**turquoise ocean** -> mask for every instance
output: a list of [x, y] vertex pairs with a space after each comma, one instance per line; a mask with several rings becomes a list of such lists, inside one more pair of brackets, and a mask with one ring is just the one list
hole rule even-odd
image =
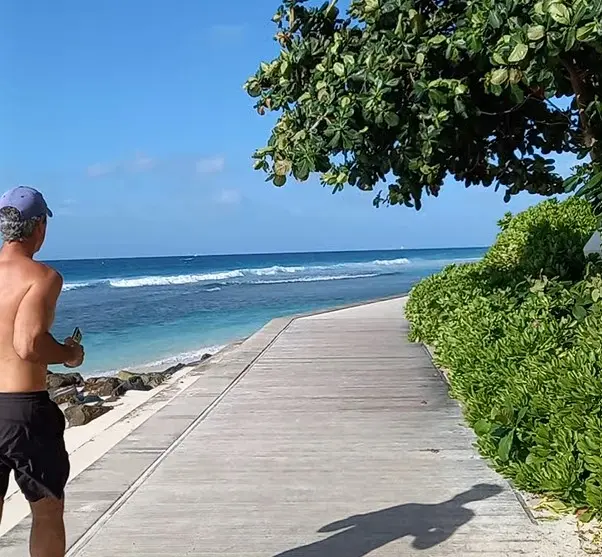
[[65, 282], [58, 306], [53, 333], [62, 341], [77, 325], [83, 330], [86, 360], [81, 372], [86, 375], [147, 366], [167, 366], [177, 362], [193, 361], [206, 352], [250, 334], [274, 318], [290, 314], [334, 307], [408, 292], [414, 283], [449, 264], [478, 260], [485, 252], [484, 248], [448, 249], [208, 256], [199, 256], [53, 261], [47, 262], [63, 274]]

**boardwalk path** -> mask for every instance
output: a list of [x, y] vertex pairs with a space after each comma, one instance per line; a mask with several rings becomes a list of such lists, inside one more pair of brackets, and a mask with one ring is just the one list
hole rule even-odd
[[[472, 433], [464, 427], [457, 405], [448, 398], [444, 383], [421, 346], [408, 343], [400, 299], [288, 321], [276, 321], [217, 363], [200, 370], [197, 382], [73, 481], [68, 488], [67, 524], [72, 557], [186, 557], [380, 557], [417, 555], [498, 557], [539, 554], [538, 528], [532, 524], [510, 488], [474, 453]], [[24, 556], [27, 523], [0, 539], [1, 556]]]

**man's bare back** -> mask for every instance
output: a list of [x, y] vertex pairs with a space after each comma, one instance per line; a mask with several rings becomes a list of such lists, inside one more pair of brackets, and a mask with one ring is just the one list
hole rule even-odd
[[65, 557], [65, 534], [63, 520], [64, 489], [69, 476], [70, 464], [64, 441], [65, 419], [60, 409], [50, 397], [46, 389], [47, 366], [54, 364], [76, 367], [83, 363], [84, 349], [71, 338], [59, 344], [50, 332], [55, 315], [56, 304], [62, 288], [62, 278], [56, 271], [33, 259], [45, 241], [47, 220], [52, 214], [40, 192], [27, 187], [18, 187], [0, 196], [0, 232], [4, 241], [0, 254], [0, 519], [11, 472], [31, 506], [33, 517], [30, 544], [31, 555], [37, 557]]
[[62, 287], [62, 279], [58, 273], [45, 265], [34, 261], [28, 257], [0, 252], [0, 392], [33, 392], [46, 390], [46, 362], [37, 361], [33, 354], [34, 338], [41, 328], [49, 329], [53, 320], [56, 302]]

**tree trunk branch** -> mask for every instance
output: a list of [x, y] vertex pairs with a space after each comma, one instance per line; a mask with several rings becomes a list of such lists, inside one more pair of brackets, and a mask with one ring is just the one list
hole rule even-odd
[[586, 110], [592, 100], [592, 95], [587, 84], [583, 78], [582, 72], [576, 67], [573, 61], [562, 59], [561, 62], [567, 71], [576, 97], [580, 120], [584, 138], [584, 144], [590, 151], [591, 156], [594, 161], [597, 157], [597, 151], [596, 147], [597, 139], [590, 125], [586, 112]]

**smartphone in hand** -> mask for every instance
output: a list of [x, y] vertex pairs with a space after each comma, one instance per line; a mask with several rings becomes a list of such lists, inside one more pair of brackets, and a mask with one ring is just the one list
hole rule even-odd
[[76, 327], [71, 337], [75, 343], [80, 344], [82, 339], [82, 335], [81, 331], [79, 327]]

